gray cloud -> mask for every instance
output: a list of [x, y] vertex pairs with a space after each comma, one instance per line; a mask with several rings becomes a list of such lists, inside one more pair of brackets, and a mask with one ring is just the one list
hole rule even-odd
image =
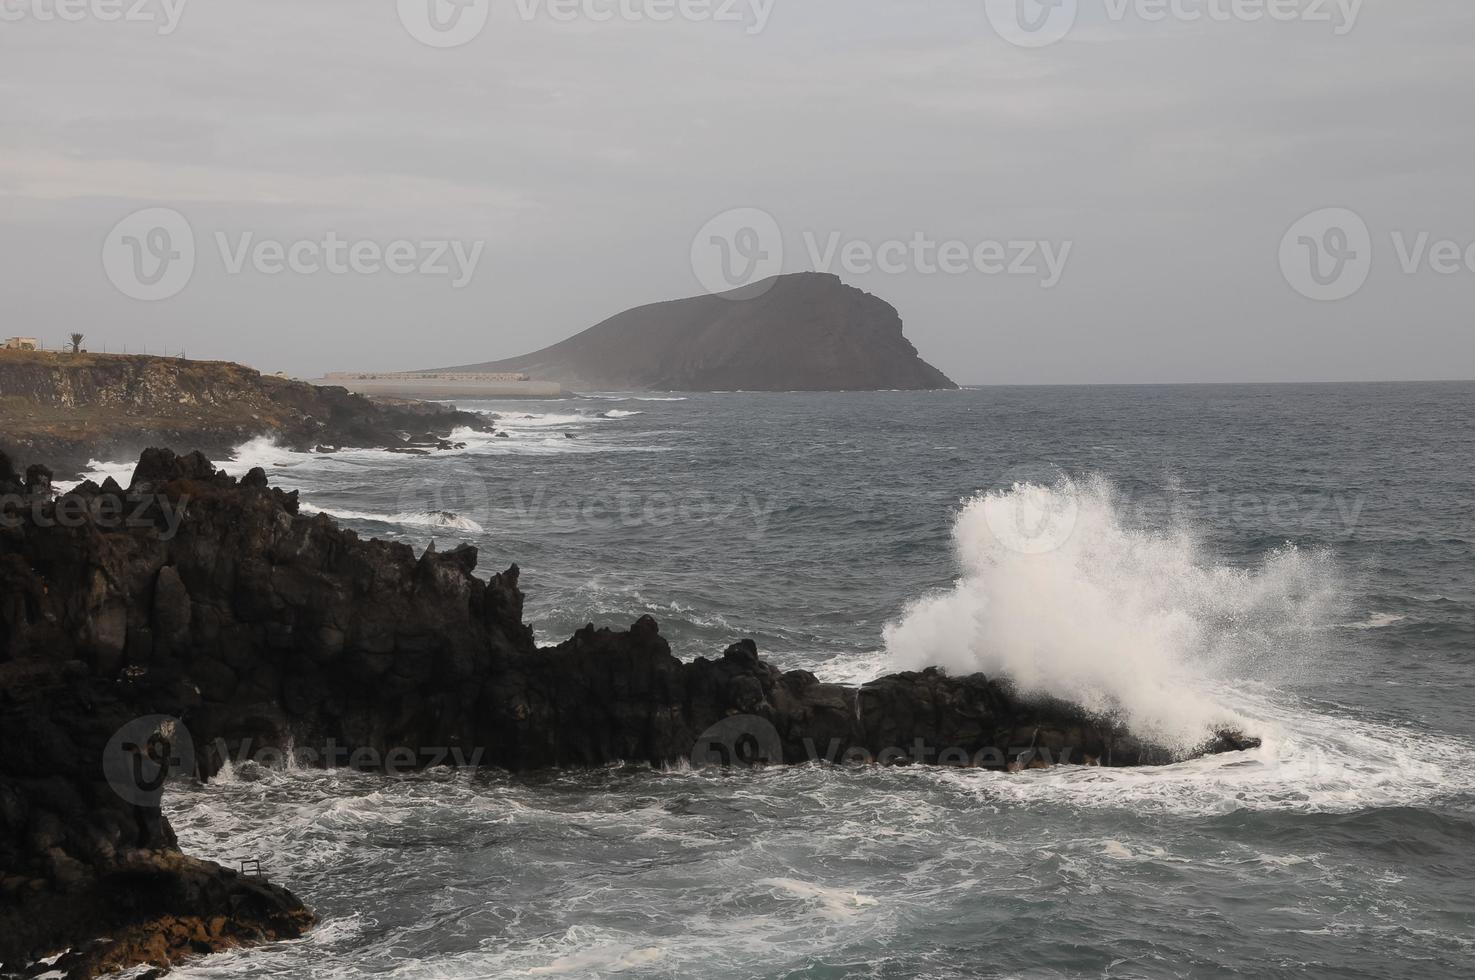
[[[779, 0], [761, 34], [734, 23], [521, 20], [516, 0], [495, 0], [490, 25], [466, 45], [441, 51], [412, 39], [389, 2], [255, 0], [247, 5], [189, 3], [172, 35], [140, 23], [0, 21], [0, 295], [13, 331], [52, 339], [82, 328], [96, 346], [172, 349], [305, 373], [489, 360], [541, 347], [630, 305], [699, 291], [688, 257], [694, 233], [727, 208], [761, 207], [780, 222], [790, 272], [808, 267], [804, 234], [877, 243], [895, 239], [1071, 241], [1070, 263], [1054, 289], [1022, 276], [841, 273], [898, 306], [921, 352], [963, 382], [1012, 383], [1475, 377], [1469, 306], [1475, 272], [1404, 274], [1389, 238], [1394, 230], [1475, 244], [1475, 198], [1468, 192], [1475, 11], [1454, 0], [1367, 0], [1345, 37], [1326, 24], [1112, 21], [1090, 0], [1069, 38], [1039, 50], [1010, 46], [990, 27], [982, 1]], [[216, 232], [276, 239], [450, 239], [486, 242], [474, 281], [460, 290], [440, 277], [229, 274], [207, 253], [180, 294], [155, 304], [128, 299], [103, 274], [101, 245], [116, 221], [142, 206], [172, 206], [186, 215], [205, 254]], [[1340, 303], [1313, 303], [1289, 286], [1277, 261], [1282, 234], [1304, 213], [1327, 206], [1354, 208], [1373, 230], [1374, 262], [1366, 287]]]

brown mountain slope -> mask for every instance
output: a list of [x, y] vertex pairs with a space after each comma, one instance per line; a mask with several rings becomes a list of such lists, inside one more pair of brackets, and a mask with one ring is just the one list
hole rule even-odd
[[903, 335], [901, 318], [893, 306], [828, 274], [806, 273], [779, 277], [732, 294], [700, 296], [640, 307], [620, 314], [558, 344], [521, 357], [441, 370], [527, 373], [540, 380], [557, 381], [570, 388], [589, 390], [828, 390], [953, 389], [957, 385], [922, 359]]

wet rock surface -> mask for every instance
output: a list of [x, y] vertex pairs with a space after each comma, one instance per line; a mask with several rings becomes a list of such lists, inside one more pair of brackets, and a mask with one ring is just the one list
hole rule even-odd
[[[302, 934], [313, 918], [293, 895], [265, 880], [183, 856], [159, 807], [160, 775], [172, 770], [209, 780], [226, 761], [264, 748], [310, 750], [308, 764], [400, 769], [449, 764], [495, 766], [514, 771], [629, 763], [918, 763], [1018, 769], [1064, 762], [1123, 766], [1171, 762], [1172, 754], [1065, 702], [1021, 698], [999, 679], [928, 671], [888, 676], [857, 688], [823, 683], [808, 671], [783, 671], [761, 660], [752, 641], [738, 641], [714, 659], [678, 660], [649, 616], [622, 630], [585, 628], [558, 646], [539, 648], [524, 619], [518, 567], [478, 578], [479, 553], [472, 546], [417, 554], [406, 544], [361, 539], [323, 515], [301, 515], [296, 494], [271, 487], [259, 468], [238, 481], [217, 471], [203, 455], [147, 450], [126, 490], [110, 480], [53, 500], [44, 466], [24, 472], [0, 459], [0, 756], [0, 958], [12, 970], [70, 948], [56, 968], [79, 978], [130, 963], [169, 964], [196, 953]], [[1236, 751], [1259, 743], [1237, 733], [1221, 733], [1203, 752]]]

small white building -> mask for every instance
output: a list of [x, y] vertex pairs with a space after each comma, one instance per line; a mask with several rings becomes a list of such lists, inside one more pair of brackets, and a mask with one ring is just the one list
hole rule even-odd
[[4, 340], [2, 349], [9, 350], [36, 351], [40, 349], [40, 344], [38, 338], [24, 337], [12, 337]]

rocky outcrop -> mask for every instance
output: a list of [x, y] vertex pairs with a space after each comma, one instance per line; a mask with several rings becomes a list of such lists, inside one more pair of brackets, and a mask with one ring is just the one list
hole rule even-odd
[[372, 400], [336, 387], [323, 387], [267, 375], [238, 364], [136, 355], [106, 355], [0, 351], [0, 449], [17, 458], [44, 459], [62, 475], [79, 474], [90, 460], [134, 459], [146, 446], [161, 445], [200, 450], [219, 458], [253, 437], [269, 435], [288, 447], [309, 451], [317, 447], [384, 447], [413, 452], [434, 450], [451, 431], [461, 426], [491, 431], [486, 416], [455, 411], [439, 405], [401, 400]]
[[[311, 917], [290, 894], [257, 878], [182, 857], [159, 807], [160, 776], [173, 768], [208, 780], [228, 758], [293, 747], [302, 763], [395, 769], [445, 764], [497, 766], [512, 770], [631, 763], [851, 761], [972, 765], [1003, 769], [1060, 762], [1130, 766], [1172, 761], [1169, 753], [1067, 703], [1023, 699], [998, 679], [929, 672], [898, 674], [852, 689], [764, 663], [750, 641], [737, 642], [716, 659], [680, 661], [647, 616], [623, 631], [587, 627], [557, 647], [539, 648], [525, 623], [518, 567], [479, 579], [475, 548], [416, 554], [404, 544], [362, 540], [325, 517], [299, 514], [296, 494], [270, 487], [259, 469], [238, 481], [217, 472], [204, 457], [151, 449], [142, 456], [130, 487], [85, 485], [53, 501], [47, 471], [34, 467], [23, 477], [0, 455], [0, 770], [0, 958], [12, 965], [72, 947], [76, 977], [127, 961], [165, 964], [184, 954], [301, 932]], [[1224, 732], [1203, 751], [1231, 751], [1258, 743]]]
[[523, 357], [444, 370], [470, 372], [519, 372], [581, 390], [804, 391], [953, 389], [956, 385], [924, 360], [904, 336], [901, 317], [893, 306], [828, 274], [805, 273], [777, 277], [725, 295], [707, 295], [645, 306], [619, 314], [563, 342]]
[[[49, 471], [33, 465], [22, 479], [0, 453], [0, 758], [0, 975], [22, 974], [38, 956], [65, 953], [49, 966], [53, 976], [88, 977], [144, 962], [162, 967], [205, 952], [302, 935], [314, 918], [291, 893], [264, 880], [182, 855], [159, 807], [159, 794], [121, 794], [106, 770], [104, 749], [117, 732], [154, 707], [153, 692], [129, 682], [138, 667], [123, 661], [129, 619], [108, 579], [141, 553], [133, 543], [157, 538], [161, 531], [121, 492], [113, 499], [136, 510], [131, 528], [129, 514], [81, 517], [79, 526], [42, 528], [36, 523], [72, 522], [49, 498]], [[166, 574], [156, 592], [158, 620], [165, 631], [179, 627], [177, 581]], [[171, 709], [178, 704], [178, 689], [158, 703]], [[82, 622], [88, 635], [66, 638]]]

